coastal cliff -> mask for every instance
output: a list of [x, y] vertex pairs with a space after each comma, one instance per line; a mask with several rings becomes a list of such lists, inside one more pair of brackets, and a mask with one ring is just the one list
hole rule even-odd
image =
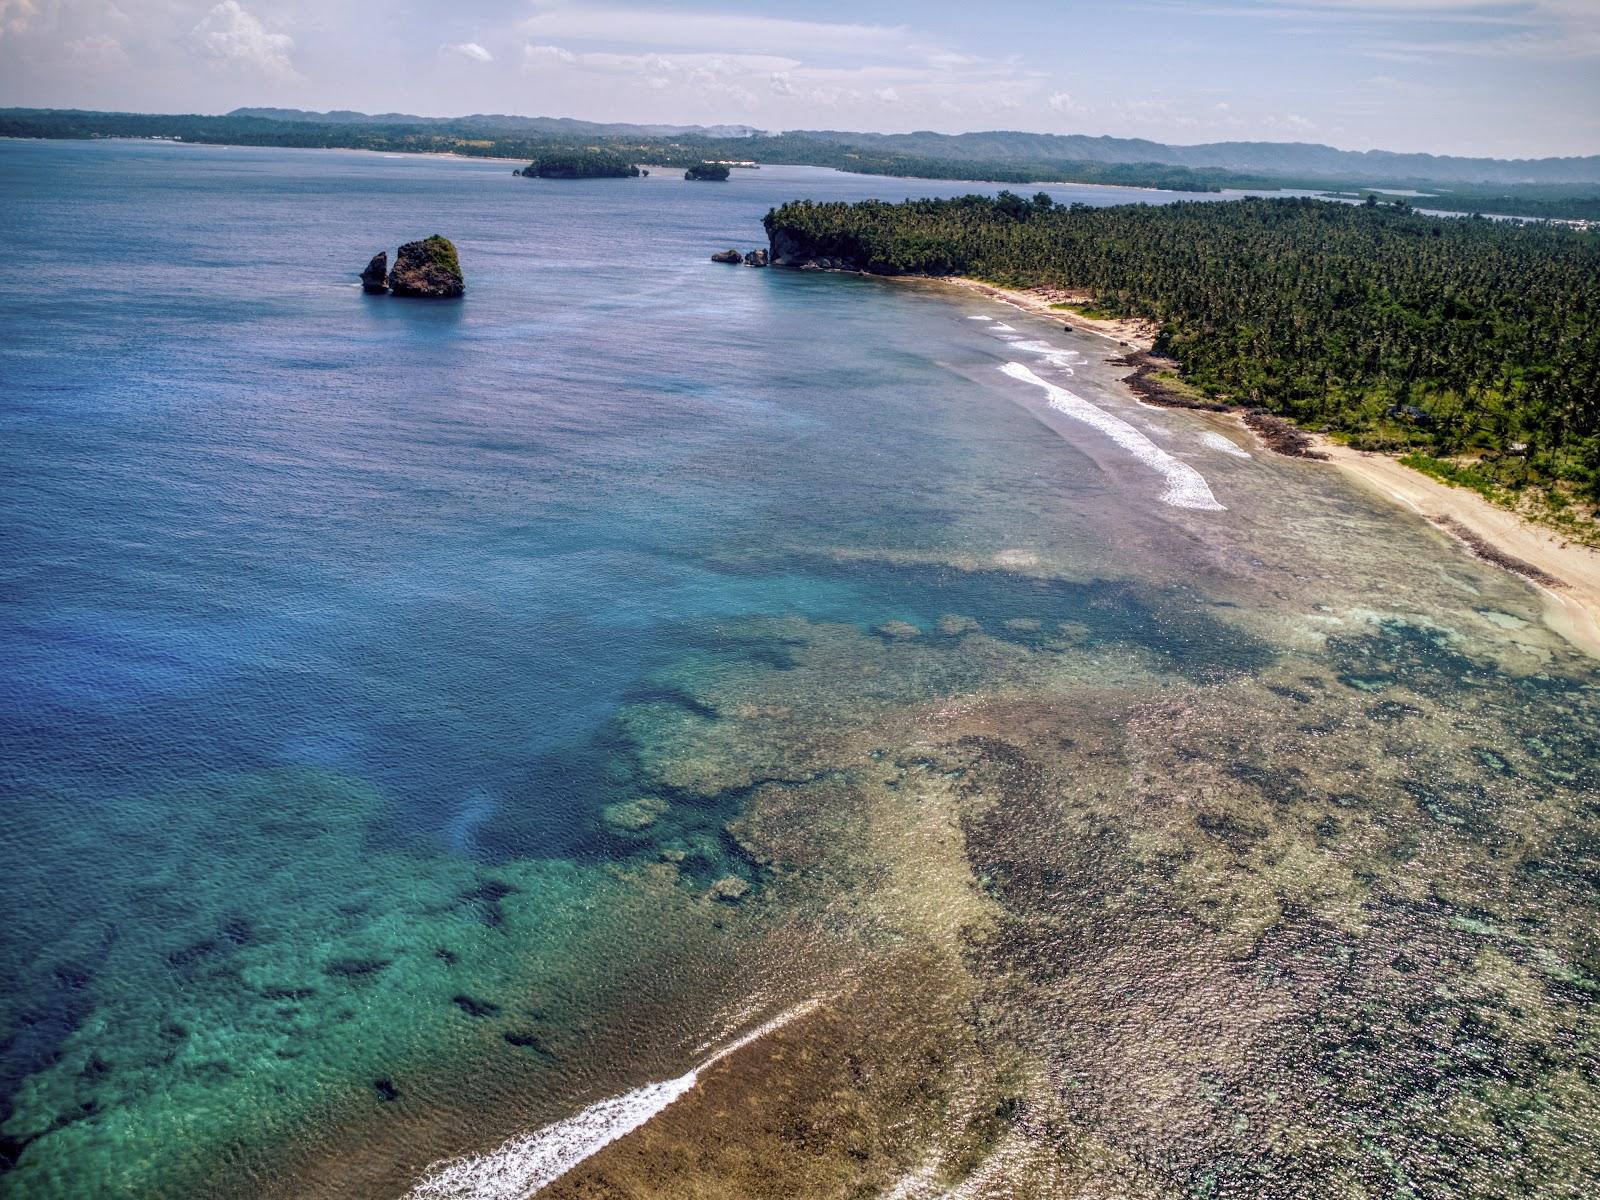
[[906, 271], [896, 267], [887, 255], [877, 252], [871, 244], [849, 233], [833, 233], [817, 236], [776, 219], [776, 213], [769, 213], [764, 220], [769, 240], [768, 262], [773, 266], [805, 270], [827, 270], [858, 271], [881, 275], [947, 275], [953, 273], [954, 267], [947, 264], [941, 269]]

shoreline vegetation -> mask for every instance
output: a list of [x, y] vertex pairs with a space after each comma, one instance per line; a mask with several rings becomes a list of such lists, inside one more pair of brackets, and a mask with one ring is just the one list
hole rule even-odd
[[1594, 400], [1600, 361], [1600, 237], [1575, 231], [1427, 218], [1396, 206], [1349, 207], [1311, 199], [1097, 208], [1002, 192], [997, 196], [847, 205], [790, 202], [766, 217], [773, 264], [939, 280], [1109, 340], [1134, 394], [1145, 403], [1236, 415], [1263, 445], [1282, 454], [1325, 461], [1415, 509], [1472, 553], [1535, 584], [1551, 599], [1553, 623], [1596, 654], [1600, 651], [1600, 415]]
[[282, 109], [242, 109], [222, 115], [126, 113], [52, 109], [0, 108], [0, 137], [73, 139], [136, 138], [205, 144], [341, 149], [531, 160], [595, 153], [621, 156], [629, 163], [687, 170], [705, 162], [823, 166], [854, 173], [1009, 184], [1067, 183], [1197, 192], [1302, 190], [1352, 199], [1408, 193], [1425, 209], [1568, 222], [1600, 221], [1600, 163], [1580, 158], [1519, 163], [1384, 153], [1358, 155], [1318, 146], [1229, 143], [1187, 147], [1124, 139], [995, 132], [955, 135], [930, 133], [899, 135], [824, 130], [771, 133], [744, 127], [684, 127], [602, 124], [564, 119], [481, 114], [455, 118], [426, 118], [403, 114], [316, 113]]

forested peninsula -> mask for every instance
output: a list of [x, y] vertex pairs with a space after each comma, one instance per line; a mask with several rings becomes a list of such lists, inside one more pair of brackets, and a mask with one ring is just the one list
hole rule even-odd
[[1181, 362], [1184, 382], [1199, 397], [1276, 413], [1364, 448], [1410, 453], [1409, 463], [1488, 493], [1530, 494], [1567, 519], [1600, 500], [1600, 234], [1549, 226], [1421, 216], [1398, 205], [1355, 206], [1312, 199], [1248, 199], [1235, 202], [1093, 207], [1001, 192], [1000, 196], [858, 204], [791, 202], [765, 217], [774, 265], [826, 264], [888, 275], [966, 276], [1014, 287], [1060, 287], [1088, 291], [1100, 313], [1145, 317], [1161, 327], [1155, 348]]

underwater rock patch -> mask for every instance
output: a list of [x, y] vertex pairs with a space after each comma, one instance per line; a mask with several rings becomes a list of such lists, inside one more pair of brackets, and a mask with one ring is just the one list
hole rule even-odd
[[601, 822], [610, 832], [622, 834], [637, 834], [647, 829], [669, 810], [667, 802], [657, 797], [646, 796], [627, 801], [607, 805], [601, 811]]
[[500, 1005], [490, 1001], [481, 1000], [464, 993], [457, 993], [452, 998], [452, 1003], [458, 1007], [463, 1013], [475, 1018], [487, 1018], [497, 1015], [502, 1011]]
[[708, 894], [715, 900], [735, 904], [750, 892], [751, 884], [741, 877], [729, 875], [716, 881]]
[[508, 1030], [502, 1033], [503, 1041], [517, 1048], [529, 1050], [543, 1057], [554, 1060], [559, 1057], [535, 1032], [519, 1030]]
[[919, 637], [922, 631], [916, 626], [902, 620], [889, 620], [880, 624], [874, 628], [873, 632], [886, 640], [901, 640]]

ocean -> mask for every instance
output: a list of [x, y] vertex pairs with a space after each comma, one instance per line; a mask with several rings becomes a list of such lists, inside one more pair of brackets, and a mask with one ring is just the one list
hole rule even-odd
[[[1326, 1178], [1417, 1195], [1476, 1194], [1506, 1178], [1572, 1196], [1594, 1183], [1598, 673], [1540, 622], [1540, 595], [1319, 465], [1271, 458], [1225, 417], [1146, 409], [1118, 385], [1117, 345], [939, 285], [711, 264], [712, 251], [764, 245], [760, 216], [781, 201], [948, 195], [994, 188], [769, 166], [710, 185], [662, 169], [641, 180], [524, 181], [501, 161], [109, 142], [0, 142], [0, 221], [14, 269], [0, 302], [0, 790], [0, 965], [0, 1195], [26, 1197], [525, 1195], [554, 1161], [571, 1195], [726, 1194], [1097, 1195], [1116, 1177], [1136, 1194], [1309, 1195]], [[457, 243], [468, 284], [459, 303], [363, 296], [355, 277], [373, 253], [437, 232]], [[612, 1160], [580, 1115], [619, 1099], [655, 1149]], [[1055, 198], [1098, 204], [1187, 198], [1108, 188], [1048, 187]], [[769, 1075], [747, 1078], [756, 1046], [773, 1044]]]

